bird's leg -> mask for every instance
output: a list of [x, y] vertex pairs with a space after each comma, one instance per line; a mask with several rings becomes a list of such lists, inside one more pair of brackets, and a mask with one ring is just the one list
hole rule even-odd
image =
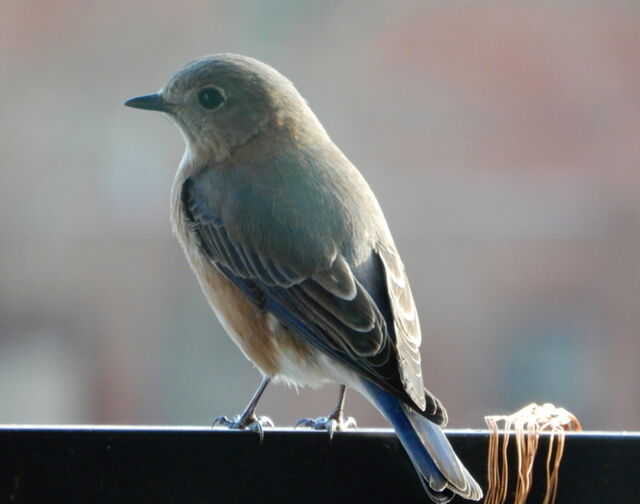
[[303, 418], [296, 423], [295, 427], [304, 426], [319, 430], [327, 430], [331, 439], [335, 431], [342, 431], [350, 428], [357, 427], [355, 419], [351, 417], [344, 418], [343, 410], [344, 406], [346, 391], [346, 386], [341, 384], [339, 392], [338, 402], [334, 411], [328, 417], [320, 417], [315, 419], [309, 418]]
[[216, 417], [213, 422], [213, 426], [225, 426], [231, 429], [245, 429], [257, 432], [262, 440], [264, 427], [274, 427], [273, 421], [265, 416], [256, 417], [255, 410], [258, 402], [270, 381], [270, 377], [264, 377], [260, 385], [254, 394], [249, 403], [242, 413], [230, 419], [225, 416]]

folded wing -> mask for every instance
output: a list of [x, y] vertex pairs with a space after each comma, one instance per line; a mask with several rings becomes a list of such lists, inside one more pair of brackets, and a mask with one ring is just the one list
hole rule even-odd
[[206, 182], [194, 176], [185, 181], [181, 196], [184, 210], [202, 253], [257, 306], [274, 314], [280, 321], [301, 338], [340, 361], [352, 370], [386, 390], [438, 423], [446, 422], [446, 414], [439, 401], [423, 388], [419, 353], [420, 331], [414, 304], [402, 265], [394, 249], [380, 245], [365, 263], [353, 271], [344, 256], [338, 252], [309, 273], [308, 265], [296, 269], [295, 258], [301, 254], [299, 250], [288, 259], [270, 257], [257, 247], [248, 247], [231, 238], [233, 222], [224, 222], [211, 206], [207, 196]]

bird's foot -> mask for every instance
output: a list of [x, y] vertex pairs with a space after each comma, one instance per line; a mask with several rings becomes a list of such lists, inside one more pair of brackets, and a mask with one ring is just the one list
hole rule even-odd
[[295, 428], [302, 427], [306, 427], [318, 430], [326, 430], [329, 434], [331, 440], [335, 431], [344, 431], [351, 428], [356, 428], [357, 426], [356, 420], [352, 417], [345, 418], [341, 412], [335, 412], [326, 417], [319, 417], [314, 419], [310, 418], [302, 418], [295, 424]]
[[219, 426], [234, 430], [247, 430], [258, 433], [262, 442], [264, 435], [264, 428], [273, 428], [274, 424], [270, 417], [262, 416], [257, 417], [255, 414], [247, 415], [241, 415], [236, 416], [231, 419], [225, 416], [221, 416], [214, 418], [212, 426], [217, 427]]

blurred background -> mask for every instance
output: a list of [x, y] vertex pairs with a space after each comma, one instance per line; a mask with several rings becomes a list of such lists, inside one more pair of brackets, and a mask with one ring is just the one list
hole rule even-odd
[[[0, 3], [0, 423], [210, 424], [213, 416], [240, 412], [259, 383], [259, 374], [227, 338], [205, 301], [169, 226], [169, 189], [184, 147], [180, 134], [167, 118], [122, 107], [126, 98], [158, 90], [175, 69], [193, 57], [214, 52], [239, 52], [266, 61], [293, 80], [334, 139], [370, 182], [384, 209], [410, 277], [423, 326], [423, 365], [426, 384], [448, 407], [451, 427], [483, 427], [483, 415], [511, 412], [532, 401], [556, 403], [577, 414], [586, 429], [640, 429], [640, 3], [636, 1], [485, 2], [361, 1], [99, 1], [63, 0], [54, 3], [22, 0]], [[338, 387], [312, 391], [271, 387], [258, 411], [287, 426], [299, 418], [330, 413]], [[362, 426], [385, 425], [375, 410], [353, 392], [346, 407]]]

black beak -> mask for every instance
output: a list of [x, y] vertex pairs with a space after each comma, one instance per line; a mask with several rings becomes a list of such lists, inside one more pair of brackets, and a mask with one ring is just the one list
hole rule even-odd
[[150, 94], [129, 99], [123, 104], [126, 106], [142, 109], [166, 112], [170, 112], [172, 108], [170, 103], [164, 100], [164, 99], [159, 93]]

